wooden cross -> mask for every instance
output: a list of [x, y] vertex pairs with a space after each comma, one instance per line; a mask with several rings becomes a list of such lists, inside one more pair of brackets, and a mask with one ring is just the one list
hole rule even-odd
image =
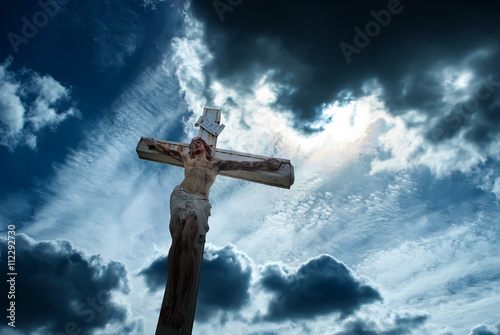
[[[210, 145], [213, 157], [225, 160], [242, 161], [262, 161], [267, 159], [267, 157], [221, 149], [216, 148], [217, 138], [220, 133], [223, 129], [225, 125], [220, 124], [221, 109], [208, 108], [204, 108], [204, 112], [195, 125], [200, 127], [198, 136], [203, 138]], [[285, 188], [289, 189], [294, 181], [294, 170], [289, 160], [285, 159], [279, 159], [283, 162], [277, 171], [270, 171], [260, 170], [246, 171], [242, 170], [220, 171], [219, 175], [232, 177], [277, 187]], [[194, 278], [189, 291], [184, 324], [181, 328], [177, 330], [166, 325], [161, 322], [159, 316], [157, 326], [156, 335], [191, 335], [194, 318], [204, 247], [204, 243], [201, 243], [198, 249], [195, 263]], [[183, 166], [182, 162], [176, 160], [171, 157], [154, 150], [149, 149], [145, 138], [141, 138], [136, 148], [139, 158], [177, 166]], [[156, 140], [162, 145], [172, 150], [183, 152], [189, 151], [189, 144], [168, 141]], [[167, 289], [165, 289], [162, 306], [167, 303]]]

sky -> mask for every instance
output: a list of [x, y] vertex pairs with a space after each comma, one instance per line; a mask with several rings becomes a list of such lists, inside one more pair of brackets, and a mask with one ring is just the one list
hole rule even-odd
[[[205, 106], [221, 108], [225, 128], [217, 140], [219, 148], [291, 160], [296, 180], [290, 190], [219, 176], [210, 192], [211, 210], [193, 334], [283, 335], [288, 334], [369, 335], [500, 335], [500, 20], [500, 4], [492, 1], [464, 1], [386, 0], [382, 1], [142, 0], [75, 1], [67, 0], [3, 0], [0, 5], [0, 247], [2, 310], [15, 301], [15, 327], [9, 326], [6, 311], [0, 326], [3, 335], [75, 334], [154, 334], [167, 277], [167, 255], [171, 240], [168, 230], [170, 191], [183, 180], [182, 168], [140, 160], [134, 150], [141, 136], [188, 143], [199, 132], [194, 124]], [[8, 298], [8, 235], [15, 230], [15, 298]]]

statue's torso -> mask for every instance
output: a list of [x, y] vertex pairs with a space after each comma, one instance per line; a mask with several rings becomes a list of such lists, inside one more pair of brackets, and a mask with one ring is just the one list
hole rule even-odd
[[188, 193], [201, 195], [208, 198], [210, 189], [216, 178], [218, 172], [216, 168], [215, 160], [210, 161], [203, 158], [196, 157], [194, 158], [189, 158], [184, 162], [185, 178], [181, 184], [181, 185]]

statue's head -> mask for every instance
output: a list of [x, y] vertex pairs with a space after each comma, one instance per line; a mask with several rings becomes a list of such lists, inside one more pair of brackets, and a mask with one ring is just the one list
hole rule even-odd
[[201, 143], [203, 148], [205, 152], [205, 155], [208, 161], [212, 159], [211, 150], [210, 146], [209, 146], [203, 138], [199, 137], [194, 137], [196, 138], [193, 138], [189, 146], [189, 151], [188, 153], [191, 158], [194, 158], [197, 150], [193, 150], [193, 143], [194, 145], [196, 141], [197, 142]]

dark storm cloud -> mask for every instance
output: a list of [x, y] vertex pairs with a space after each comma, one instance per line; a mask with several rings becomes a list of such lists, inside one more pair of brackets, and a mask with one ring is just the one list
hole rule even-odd
[[498, 322], [492, 327], [488, 327], [484, 325], [481, 325], [473, 328], [469, 334], [470, 335], [500, 335], [500, 322]]
[[228, 244], [224, 248], [220, 249], [207, 248], [205, 252], [201, 275], [200, 286], [198, 296], [198, 300], [199, 306], [196, 317], [201, 320], [207, 320], [216, 310], [231, 311], [237, 311], [249, 301], [249, 290], [252, 269], [244, 264], [243, 255], [238, 253], [233, 246]]
[[368, 322], [361, 320], [350, 321], [345, 324], [343, 331], [333, 334], [336, 335], [401, 335], [412, 334], [415, 329], [423, 325], [428, 320], [428, 316], [424, 315], [415, 315], [405, 314], [403, 315], [395, 315], [391, 321], [392, 325], [383, 330], [377, 329], [377, 326], [372, 322]]
[[168, 270], [168, 256], [164, 255], [150, 262], [152, 263], [138, 273], [143, 276], [150, 291], [155, 291], [160, 289], [164, 290], [166, 285]]
[[[296, 113], [296, 126], [308, 130], [307, 123], [318, 117], [321, 106], [335, 99], [354, 98], [367, 94], [362, 88], [372, 82], [380, 84], [384, 90], [383, 98], [392, 114], [400, 114], [413, 109], [431, 115], [446, 115], [448, 111], [443, 109], [444, 79], [435, 74], [446, 66], [452, 65], [458, 70], [473, 70], [476, 82], [490, 74], [500, 74], [498, 65], [500, 22], [497, 18], [500, 4], [484, 0], [473, 3], [469, 1], [398, 1], [394, 0], [342, 2], [312, 1], [259, 1], [225, 0], [213, 1], [193, 0], [191, 8], [193, 16], [205, 24], [204, 40], [214, 57], [205, 66], [204, 71], [208, 78], [205, 94], [210, 102], [211, 93], [207, 86], [214, 80], [218, 80], [243, 93], [265, 73], [269, 75], [269, 81], [277, 83], [278, 97], [275, 109], [286, 108]], [[499, 130], [497, 124], [487, 122], [499, 117], [499, 93], [488, 102], [474, 111], [480, 121], [468, 127], [470, 140], [478, 141], [486, 140]], [[435, 136], [438, 140], [454, 134], [445, 126], [444, 135]], [[484, 50], [485, 56], [466, 58], [480, 50]]]
[[[129, 289], [126, 278], [127, 272], [123, 264], [115, 262], [104, 263], [99, 256], [92, 256], [88, 258], [81, 252], [77, 250], [67, 241], [47, 242], [34, 242], [24, 235], [19, 233], [15, 240], [16, 271], [15, 282], [16, 329], [26, 334], [30, 334], [38, 331], [49, 334], [65, 334], [69, 333], [92, 334], [97, 330], [116, 323], [122, 324], [121, 334], [135, 333], [140, 325], [134, 322], [127, 321], [126, 308], [111, 301], [111, 297], [114, 292], [128, 293]], [[1, 267], [7, 270], [7, 243], [4, 239], [0, 242], [1, 260]], [[3, 280], [0, 285], [1, 292], [8, 292], [7, 282]], [[4, 311], [8, 302], [4, 300]]]
[[360, 282], [344, 264], [327, 255], [323, 255], [309, 261], [303, 265], [295, 272], [288, 272], [277, 265], [270, 265], [263, 269], [261, 283], [265, 290], [272, 292], [275, 296], [268, 306], [264, 319], [275, 320], [306, 318], [310, 318], [335, 312], [340, 313], [344, 317], [351, 314], [363, 305], [382, 300], [380, 294], [373, 288]]
[[465, 129], [465, 137], [470, 140], [480, 145], [491, 142], [500, 129], [500, 71], [495, 76], [491, 73], [486, 75], [486, 68], [482, 75], [480, 75], [473, 79], [467, 90], [467, 94], [471, 97], [464, 102], [456, 104], [448, 110], [443, 110], [443, 116], [438, 124], [431, 128], [427, 133], [427, 138], [434, 142], [440, 142], [452, 138], [457, 135], [460, 131]]
[[[196, 317], [198, 321], [205, 321], [219, 311], [237, 311], [247, 303], [249, 299], [249, 290], [251, 275], [251, 268], [246, 266], [242, 260], [245, 256], [239, 254], [232, 245], [227, 245], [223, 248], [219, 249], [208, 246], [205, 250], [198, 294]], [[144, 277], [150, 290], [164, 290], [167, 278], [168, 260], [166, 256], [162, 256], [152, 262], [149, 266], [142, 270], [139, 274]]]

